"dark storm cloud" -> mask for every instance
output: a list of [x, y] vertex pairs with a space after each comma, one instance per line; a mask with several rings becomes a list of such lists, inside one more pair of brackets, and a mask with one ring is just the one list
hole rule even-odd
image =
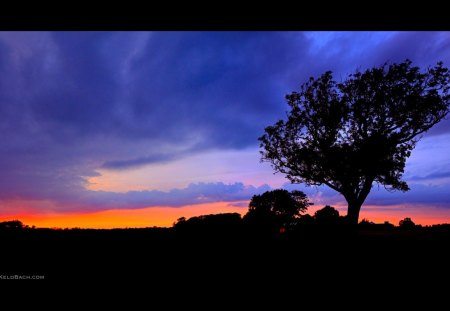
[[119, 170], [122, 169], [126, 169], [132, 167], [141, 166], [146, 164], [157, 163], [166, 163], [177, 158], [175, 154], [155, 154], [153, 155], [126, 160], [107, 161], [101, 166], [102, 168]]
[[418, 66], [427, 67], [433, 65], [438, 61], [442, 61], [450, 67], [450, 56], [448, 53], [450, 49], [450, 32], [423, 32], [400, 32], [398, 33], [379, 45], [379, 49], [370, 55], [374, 60], [375, 62], [380, 64], [388, 61], [397, 62], [408, 58], [415, 62]]
[[195, 141], [195, 149], [215, 147], [224, 148], [241, 148], [251, 145], [255, 145], [265, 121], [270, 119], [272, 114], [282, 112], [278, 91], [273, 83], [275, 78], [283, 79], [290, 66], [305, 55], [303, 47], [307, 42], [299, 35], [290, 36], [283, 33], [208, 32], [204, 33], [156, 33], [151, 35], [141, 55], [129, 64], [132, 75], [129, 93], [126, 100], [126, 109], [133, 122], [133, 126], [128, 128], [127, 137], [159, 137], [164, 140], [181, 141]]
[[[345, 33], [333, 34], [319, 46], [316, 39], [298, 32], [88, 32], [24, 33], [0, 33], [0, 171], [0, 199], [43, 199], [61, 202], [75, 201], [92, 193], [84, 189], [86, 177], [95, 176], [97, 168], [124, 169], [150, 163], [167, 162], [207, 150], [240, 149], [257, 145], [257, 138], [266, 126], [285, 116], [286, 106], [283, 95], [295, 89], [310, 76], [316, 76], [328, 69], [335, 71], [336, 77], [345, 76], [356, 68], [379, 65], [387, 60], [401, 60], [409, 58], [421, 65], [431, 65], [441, 60], [450, 65], [450, 50], [448, 33], [399, 33], [380, 39], [366, 33]], [[450, 132], [449, 122], [443, 122], [432, 134]], [[114, 193], [102, 193], [102, 201], [109, 202]], [[137, 193], [125, 197], [130, 199]]]
[[84, 177], [95, 176], [97, 168], [122, 169], [148, 163], [163, 162], [208, 149], [237, 149], [257, 144], [256, 139], [269, 120], [283, 112], [284, 107], [278, 87], [291, 67], [305, 55], [306, 38], [296, 33], [194, 32], [181, 33], [163, 32], [159, 33], [57, 32], [53, 33], [3, 33], [0, 42], [0, 124], [2, 132], [0, 167], [3, 173], [0, 183], [0, 198], [46, 199], [63, 201], [77, 197], [84, 191]]

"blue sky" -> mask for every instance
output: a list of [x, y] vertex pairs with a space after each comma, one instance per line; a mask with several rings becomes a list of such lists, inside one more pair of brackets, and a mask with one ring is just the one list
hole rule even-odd
[[[0, 142], [0, 214], [13, 215], [19, 205], [30, 213], [92, 211], [120, 208], [133, 209], [155, 206], [182, 207], [186, 205], [209, 202], [245, 202], [254, 194], [282, 186], [290, 188], [283, 176], [273, 175], [269, 164], [259, 162], [258, 139], [265, 127], [284, 117], [288, 108], [283, 96], [297, 89], [308, 78], [332, 69], [337, 80], [343, 79], [354, 70], [377, 66], [387, 61], [396, 62], [408, 58], [421, 67], [434, 66], [438, 60], [450, 65], [450, 32], [2, 32], [0, 36], [0, 126], [2, 138]], [[427, 206], [450, 209], [449, 183], [450, 179], [450, 121], [444, 120], [425, 135], [408, 161], [405, 176], [412, 189], [409, 193], [390, 193], [375, 186], [366, 203], [379, 206], [401, 204]], [[315, 197], [320, 193], [320, 202], [332, 204], [343, 200], [336, 193], [324, 188], [305, 190]]]

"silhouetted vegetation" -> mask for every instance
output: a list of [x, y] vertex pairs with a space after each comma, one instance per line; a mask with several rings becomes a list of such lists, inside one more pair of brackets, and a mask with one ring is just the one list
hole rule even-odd
[[307, 197], [302, 191], [289, 191], [282, 189], [275, 189], [277, 190], [268, 191], [260, 195], [254, 195], [250, 201], [248, 213], [243, 218], [244, 222], [249, 225], [259, 229], [273, 231], [279, 231], [281, 227], [284, 229], [288, 227], [300, 217], [301, 213], [306, 211], [308, 207], [312, 204]]
[[408, 218], [405, 218], [399, 222], [399, 226], [400, 228], [409, 229], [414, 228], [416, 226], [414, 222], [410, 218], [406, 217]]
[[[224, 293], [223, 301], [228, 301], [238, 293], [249, 293], [249, 287], [258, 294], [249, 299], [259, 301], [261, 293], [277, 300], [286, 299], [286, 288], [292, 289], [294, 294], [314, 292], [319, 297], [335, 294], [341, 296], [340, 288], [348, 281], [355, 282], [352, 293], [357, 295], [359, 290], [365, 293], [372, 288], [379, 300], [380, 288], [374, 280], [382, 280], [383, 290], [395, 292], [398, 287], [413, 286], [417, 289], [426, 284], [427, 289], [438, 283], [431, 281], [429, 276], [439, 276], [439, 280], [444, 280], [449, 276], [447, 267], [450, 257], [446, 249], [450, 241], [450, 225], [405, 229], [368, 222], [356, 227], [343, 224], [333, 225], [319, 224], [316, 218], [307, 214], [295, 218], [296, 225], [287, 227], [285, 232], [266, 231], [262, 234], [244, 222], [237, 214], [222, 214], [201, 216], [181, 219], [171, 228], [114, 229], [108, 230], [78, 229], [63, 230], [45, 229], [28, 229], [24, 226], [12, 226], [0, 231], [1, 258], [0, 275], [45, 275], [45, 281], [52, 282], [59, 286], [107, 283], [115, 286], [124, 284], [128, 287], [143, 286], [154, 297], [165, 294], [170, 290], [170, 295], [203, 293], [215, 301], [217, 293]], [[330, 208], [322, 209], [325, 219], [335, 219], [336, 213]], [[330, 287], [327, 291], [323, 289], [324, 284]]]
[[339, 212], [333, 207], [327, 205], [323, 208], [315, 212], [314, 217], [315, 221], [320, 224], [329, 225], [335, 225], [339, 223], [340, 219]]
[[241, 215], [237, 213], [223, 213], [221, 214], [214, 214], [198, 216], [187, 219], [183, 217], [178, 219], [174, 225], [174, 229], [178, 231], [183, 233], [190, 232], [197, 232], [210, 234], [213, 233], [224, 233], [239, 229], [241, 225]]
[[22, 229], [26, 227], [21, 221], [17, 220], [10, 220], [12, 221], [8, 221], [0, 222], [0, 230], [17, 230]]
[[345, 81], [337, 83], [329, 70], [317, 79], [312, 78], [301, 86], [300, 92], [294, 92], [286, 96], [290, 109], [287, 121], [281, 120], [265, 129], [265, 134], [260, 137], [262, 159], [270, 162], [276, 171], [283, 173], [294, 183], [304, 183], [308, 185], [325, 185], [342, 194], [348, 203], [347, 217], [350, 223], [357, 224], [361, 207], [375, 182], [390, 190], [408, 191], [409, 187], [402, 179], [405, 167], [406, 160], [423, 134], [448, 114], [450, 101], [450, 72], [440, 63], [424, 72], [412, 65], [410, 60], [397, 64], [388, 64], [352, 74]]

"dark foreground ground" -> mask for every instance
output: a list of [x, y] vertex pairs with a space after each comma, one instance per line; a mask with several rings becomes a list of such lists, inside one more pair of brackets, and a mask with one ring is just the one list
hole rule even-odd
[[421, 299], [431, 303], [450, 296], [450, 226], [432, 228], [398, 229], [331, 229], [315, 228], [296, 232], [273, 235], [234, 229], [214, 232], [202, 231], [184, 232], [171, 229], [85, 230], [50, 230], [38, 229], [8, 230], [0, 232], [1, 254], [0, 275], [44, 275], [46, 280], [0, 280], [0, 282], [24, 282], [65, 284], [119, 284], [127, 286], [143, 286], [153, 298], [160, 292], [171, 292], [176, 296], [185, 293], [211, 297], [226, 295], [233, 297], [255, 297], [259, 302], [275, 297], [279, 299], [304, 299], [313, 295], [316, 303], [328, 303], [332, 300], [353, 297], [366, 297], [365, 303], [377, 303], [377, 297], [394, 297], [399, 304], [402, 300], [412, 302]]

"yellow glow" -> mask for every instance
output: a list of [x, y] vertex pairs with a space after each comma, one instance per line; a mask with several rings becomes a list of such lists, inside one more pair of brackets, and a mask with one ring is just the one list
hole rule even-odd
[[[209, 214], [227, 213], [236, 212], [242, 215], [247, 212], [248, 201], [234, 202], [222, 202], [208, 203], [178, 207], [152, 207], [137, 209], [114, 209], [97, 212], [89, 212], [67, 213], [57, 212], [57, 208], [46, 202], [30, 202], [10, 202], [7, 212], [0, 216], [0, 221], [4, 221], [17, 219], [30, 226], [34, 225], [39, 228], [125, 228], [150, 227], [154, 226], [169, 227], [180, 217], [190, 217]], [[398, 226], [399, 221], [409, 216], [417, 224], [428, 225], [444, 223], [450, 223], [450, 210], [428, 206], [404, 206], [400, 205], [386, 206], [365, 206], [361, 209], [360, 220], [364, 218], [377, 223], [387, 221]], [[346, 205], [332, 205], [338, 209], [341, 215], [346, 215]], [[324, 205], [316, 205], [309, 208], [309, 214], [313, 215], [316, 210], [322, 208]], [[239, 202], [243, 207], [231, 206]], [[43, 205], [52, 208], [46, 210]]]
[[[376, 223], [383, 223], [384, 221], [388, 221], [394, 225], [398, 225], [400, 220], [402, 220], [407, 217], [411, 218], [416, 224], [427, 225], [450, 223], [450, 209], [438, 208], [430, 206], [415, 206], [393, 205], [391, 206], [363, 206], [360, 215], [360, 220], [365, 218]], [[384, 208], [384, 211], [380, 211], [379, 208]]]
[[76, 227], [83, 228], [129, 228], [158, 226], [163, 227], [170, 227], [179, 217], [190, 217], [207, 214], [228, 213], [236, 212], [242, 214], [247, 213], [247, 208], [232, 206], [230, 202], [217, 202], [193, 205], [176, 208], [164, 207], [153, 207], [138, 209], [123, 209], [109, 210], [92, 213], [72, 213], [68, 214], [58, 213], [54, 213], [42, 215], [24, 214], [5, 216], [0, 217], [0, 221], [17, 219], [30, 226], [34, 225], [39, 228], [72, 228]]

